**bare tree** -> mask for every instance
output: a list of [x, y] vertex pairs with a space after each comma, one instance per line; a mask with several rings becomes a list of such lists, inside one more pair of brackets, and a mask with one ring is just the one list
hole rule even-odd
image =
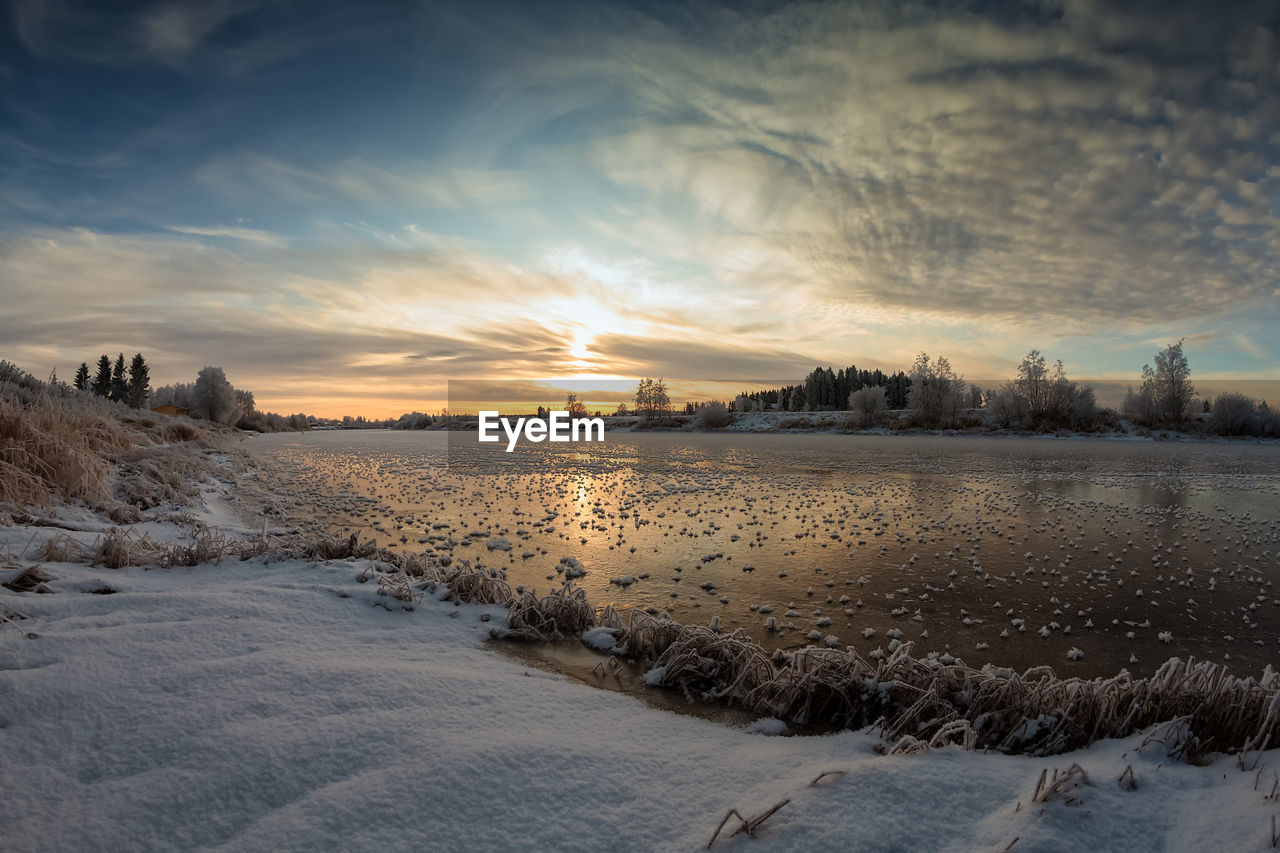
[[953, 372], [947, 359], [942, 356], [933, 361], [927, 353], [921, 351], [912, 367], [908, 404], [917, 423], [922, 426], [933, 427], [950, 427], [956, 425], [959, 412], [967, 397], [967, 389], [962, 379]]
[[1050, 379], [1044, 356], [1037, 350], [1032, 350], [1022, 361], [1018, 368], [1018, 375], [1013, 384], [1015, 390], [1033, 419], [1038, 419], [1044, 416], [1049, 395]]
[[1134, 401], [1135, 405], [1129, 406], [1130, 401], [1126, 398], [1126, 414], [1137, 414], [1140, 423], [1143, 415], [1149, 415], [1148, 424], [1157, 422], [1174, 426], [1181, 425], [1188, 419], [1195, 389], [1190, 380], [1190, 369], [1181, 341], [1168, 345], [1155, 356], [1155, 366], [1143, 365], [1143, 383], [1140, 396]]
[[661, 379], [644, 378], [639, 381], [635, 397], [635, 403], [638, 411], [642, 413], [648, 418], [652, 418], [660, 414], [665, 414], [670, 409], [670, 400], [665, 382]]

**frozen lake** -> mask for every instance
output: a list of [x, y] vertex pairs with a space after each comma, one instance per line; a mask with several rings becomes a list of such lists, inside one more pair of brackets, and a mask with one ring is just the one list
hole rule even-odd
[[[382, 544], [505, 568], [510, 582], [544, 590], [563, 581], [564, 557], [580, 561], [587, 574], [577, 580], [595, 604], [666, 611], [678, 622], [740, 627], [767, 648], [834, 642], [868, 654], [897, 640], [914, 642], [916, 653], [948, 652], [972, 665], [1051, 665], [1061, 674], [1147, 673], [1170, 655], [1226, 659], [1242, 675], [1280, 661], [1280, 592], [1271, 585], [1280, 569], [1280, 451], [1273, 446], [992, 437], [646, 433], [609, 434], [604, 444], [522, 445], [513, 454], [475, 441], [475, 433], [376, 431], [262, 435], [249, 444], [297, 521], [331, 529], [364, 529]], [[510, 551], [487, 547], [495, 536], [508, 540]]]

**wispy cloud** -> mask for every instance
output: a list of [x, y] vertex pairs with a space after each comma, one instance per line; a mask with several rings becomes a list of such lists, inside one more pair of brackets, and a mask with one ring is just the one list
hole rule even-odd
[[228, 238], [268, 246], [278, 247], [284, 245], [284, 238], [280, 235], [257, 229], [227, 226], [209, 227], [185, 226], [171, 226], [169, 230], [177, 233], [198, 236]]

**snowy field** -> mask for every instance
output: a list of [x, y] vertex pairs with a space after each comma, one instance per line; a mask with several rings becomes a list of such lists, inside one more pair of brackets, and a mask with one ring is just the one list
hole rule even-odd
[[[730, 807], [749, 818], [790, 800], [749, 837], [720, 837], [715, 850], [1269, 850], [1280, 753], [1195, 767], [1170, 759], [1161, 740], [1140, 735], [1048, 759], [969, 753], [953, 746], [917, 755], [879, 755], [874, 734], [849, 732], [819, 737], [774, 736], [653, 709], [631, 697], [583, 686], [518, 664], [483, 647], [500, 609], [424, 600], [411, 609], [356, 581], [363, 564], [252, 561], [160, 570], [104, 570], [69, 564], [50, 565], [52, 595], [2, 593], [1, 601], [31, 617], [0, 631], [1, 846], [7, 851], [220, 849], [225, 850], [690, 850], [703, 848]], [[1043, 770], [1065, 771], [1075, 763], [1087, 774], [1041, 803], [1033, 800]]]

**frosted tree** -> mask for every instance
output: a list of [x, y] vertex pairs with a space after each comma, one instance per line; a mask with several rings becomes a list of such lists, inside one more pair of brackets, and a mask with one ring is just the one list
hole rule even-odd
[[1017, 377], [1004, 388], [997, 421], [1002, 427], [1055, 427], [1067, 425], [1074, 427], [1088, 427], [1096, 420], [1097, 408], [1092, 388], [1080, 385], [1067, 377], [1061, 360], [1056, 361], [1051, 369], [1047, 366], [1045, 357], [1037, 350], [1032, 350], [1020, 363]]
[[695, 423], [697, 427], [705, 429], [716, 429], [728, 425], [731, 421], [727, 406], [722, 401], [711, 401], [700, 404], [697, 408]]
[[1131, 421], [1137, 424], [1149, 425], [1155, 422], [1157, 418], [1156, 404], [1153, 396], [1154, 388], [1145, 383], [1136, 392], [1132, 385], [1128, 387], [1121, 409], [1122, 414]]
[[957, 425], [959, 411], [963, 406], [967, 396], [966, 384], [956, 375], [945, 357], [940, 357], [933, 361], [926, 352], [921, 352], [917, 357], [910, 374], [910, 389], [908, 393], [908, 407], [918, 425], [930, 427], [948, 427]]
[[1169, 345], [1155, 356], [1155, 367], [1143, 365], [1144, 389], [1149, 386], [1158, 417], [1169, 424], [1179, 424], [1187, 419], [1195, 390], [1190, 381], [1190, 367], [1183, 350], [1183, 340]]
[[644, 378], [639, 382], [634, 400], [638, 411], [650, 419], [661, 413], [666, 413], [670, 407], [670, 399], [665, 381], [661, 379]]
[[1255, 432], [1255, 424], [1257, 405], [1254, 400], [1242, 394], [1230, 392], [1219, 394], [1212, 404], [1208, 427], [1215, 433], [1223, 435], [1247, 435]]
[[196, 408], [194, 385], [187, 383], [179, 383], [172, 385], [159, 386], [151, 393], [149, 401], [153, 407], [169, 404], [192, 410]]
[[207, 366], [199, 372], [194, 391], [195, 403], [195, 411], [204, 418], [216, 423], [231, 424], [237, 421], [241, 413], [241, 408], [234, 389], [226, 378], [224, 371], [219, 367]]

